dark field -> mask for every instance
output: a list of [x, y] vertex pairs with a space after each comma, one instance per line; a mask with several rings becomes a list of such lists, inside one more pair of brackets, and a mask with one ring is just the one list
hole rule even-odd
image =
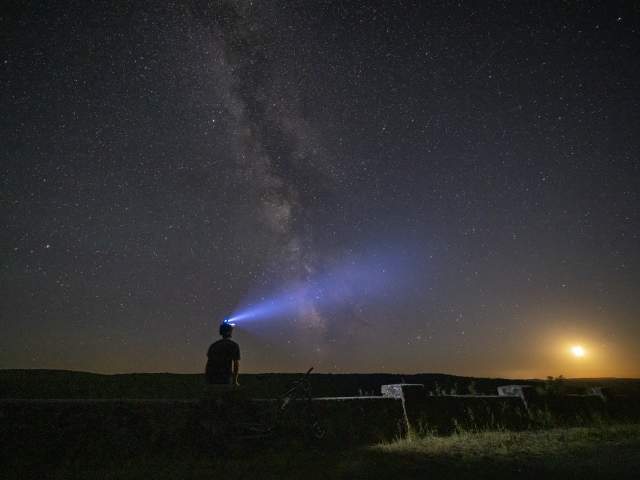
[[[640, 424], [603, 421], [581, 426], [520, 431], [473, 431], [462, 428], [452, 435], [436, 436], [427, 431], [381, 444], [355, 445], [338, 441], [318, 443], [300, 436], [229, 442], [223, 445], [209, 446], [197, 439], [187, 438], [169, 448], [133, 436], [125, 423], [112, 425], [105, 435], [89, 427], [72, 429], [67, 432], [39, 430], [26, 425], [21, 438], [8, 438], [7, 432], [2, 432], [3, 447], [0, 456], [0, 478], [108, 479], [212, 479], [217, 478], [258, 479], [390, 479], [432, 478], [437, 479], [569, 478], [640, 479]], [[197, 375], [150, 374], [122, 375], [97, 375], [77, 372], [25, 371], [0, 371], [0, 397], [5, 398], [198, 398], [202, 391], [201, 377]], [[413, 376], [375, 375], [315, 375], [312, 379], [314, 396], [378, 394], [380, 385], [402, 381], [427, 384], [427, 390], [442, 393], [495, 393], [495, 386], [515, 382], [511, 380], [481, 379], [426, 374]], [[257, 395], [272, 396], [282, 393], [297, 375], [242, 375], [241, 383]], [[582, 392], [590, 385], [604, 385], [622, 395], [637, 394], [640, 381], [601, 379], [563, 381], [561, 387], [569, 393]], [[546, 382], [537, 382], [541, 389]]]
[[285, 446], [238, 449], [224, 455], [220, 453], [210, 456], [186, 454], [161, 455], [152, 453], [126, 457], [107, 451], [93, 451], [88, 447], [83, 451], [61, 457], [47, 463], [34, 464], [30, 458], [14, 458], [2, 468], [2, 479], [40, 478], [69, 479], [209, 479], [223, 478], [242, 479], [427, 479], [509, 479], [513, 478], [592, 479], [637, 479], [640, 468], [640, 425], [610, 425], [587, 428], [556, 429], [536, 432], [496, 432], [462, 433], [447, 437], [426, 437], [370, 447], [321, 449], [295, 444]]
[[[180, 374], [158, 373], [104, 375], [82, 372], [51, 370], [0, 370], [0, 398], [133, 398], [192, 399], [201, 397], [204, 386], [203, 376], [199, 374]], [[544, 387], [546, 382], [539, 380], [523, 380], [465, 377], [441, 374], [396, 375], [392, 374], [314, 374], [310, 378], [314, 396], [341, 396], [380, 395], [380, 386], [385, 384], [404, 383], [424, 384], [427, 391], [437, 394], [484, 394], [495, 395], [497, 386], [515, 383], [522, 383]], [[283, 393], [295, 380], [300, 378], [300, 374], [244, 374], [239, 377], [241, 385], [257, 397], [275, 397]], [[563, 389], [568, 393], [584, 393], [590, 386], [606, 386], [618, 394], [640, 396], [640, 379], [571, 379], [563, 382]]]

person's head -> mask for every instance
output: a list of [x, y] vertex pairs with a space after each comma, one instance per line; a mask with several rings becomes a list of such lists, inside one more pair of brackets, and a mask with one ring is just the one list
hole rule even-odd
[[226, 322], [224, 322], [220, 325], [219, 330], [219, 334], [224, 338], [228, 338], [232, 336], [233, 329], [232, 325]]

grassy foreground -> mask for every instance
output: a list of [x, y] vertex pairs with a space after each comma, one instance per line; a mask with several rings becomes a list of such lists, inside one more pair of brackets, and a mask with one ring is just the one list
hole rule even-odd
[[261, 479], [403, 479], [499, 479], [503, 478], [622, 479], [640, 479], [640, 425], [602, 425], [597, 427], [558, 429], [540, 431], [460, 433], [446, 437], [426, 436], [387, 444], [355, 449], [320, 449], [301, 445], [254, 447], [237, 446], [229, 455], [197, 456], [190, 454], [161, 455], [152, 453], [126, 458], [110, 456], [108, 452], [77, 452], [50, 465], [32, 465], [27, 458], [19, 459], [0, 476], [4, 478], [115, 479]]
[[394, 470], [402, 473], [402, 478], [422, 478], [426, 475], [436, 475], [440, 478], [516, 478], [564, 478], [589, 479], [640, 478], [640, 425], [610, 425], [597, 427], [573, 428], [518, 432], [488, 432], [456, 434], [448, 437], [427, 437], [411, 440], [401, 440], [391, 444], [374, 447], [379, 454], [375, 462], [375, 470], [378, 475], [391, 474]]

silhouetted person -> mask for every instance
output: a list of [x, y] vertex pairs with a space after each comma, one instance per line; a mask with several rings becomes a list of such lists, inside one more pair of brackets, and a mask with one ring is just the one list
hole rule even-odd
[[239, 345], [231, 339], [233, 328], [231, 324], [224, 322], [219, 326], [219, 332], [222, 338], [211, 345], [208, 350], [207, 355], [208, 359], [205, 372], [207, 383], [212, 384], [216, 384], [239, 385], [238, 380], [240, 353]]

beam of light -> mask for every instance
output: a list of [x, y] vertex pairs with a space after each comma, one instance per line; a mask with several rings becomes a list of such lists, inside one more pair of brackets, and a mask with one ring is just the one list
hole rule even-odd
[[406, 286], [411, 266], [411, 262], [407, 255], [400, 254], [390, 255], [379, 255], [373, 254], [355, 259], [350, 259], [339, 266], [318, 275], [312, 276], [305, 281], [289, 284], [272, 295], [261, 298], [234, 312], [226, 321], [243, 325], [250, 321], [265, 320], [281, 317], [303, 316], [309, 312], [319, 308], [336, 308], [352, 302], [371, 304], [383, 302]]

